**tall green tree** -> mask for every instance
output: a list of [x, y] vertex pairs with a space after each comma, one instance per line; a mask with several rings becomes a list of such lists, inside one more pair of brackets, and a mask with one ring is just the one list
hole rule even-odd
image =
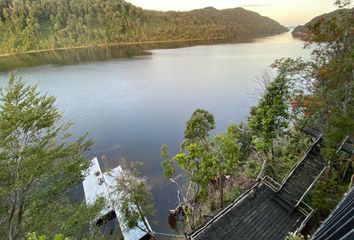
[[189, 186], [183, 195], [185, 208], [184, 209], [187, 214], [192, 229], [194, 228], [200, 214], [200, 209], [205, 202], [210, 198], [214, 199], [214, 196], [210, 196], [210, 190], [213, 180], [218, 186], [220, 208], [224, 204], [224, 179], [227, 174], [234, 173], [237, 168], [240, 159], [239, 130], [237, 124], [231, 124], [226, 133], [221, 133], [215, 136], [214, 139], [210, 137], [210, 131], [215, 128], [215, 123], [213, 115], [207, 111], [202, 109], [198, 109], [193, 112], [191, 118], [186, 122], [185, 137], [181, 145], [180, 152], [172, 158], [169, 157], [167, 145], [162, 146], [161, 151], [162, 164], [166, 178], [172, 179], [176, 166], [182, 169], [187, 175], [189, 179]]
[[227, 174], [231, 175], [235, 174], [237, 169], [239, 166], [241, 161], [242, 151], [240, 150], [241, 146], [240, 142], [240, 134], [241, 130], [237, 124], [229, 124], [228, 128], [226, 133], [220, 133], [215, 136], [212, 146], [212, 150], [216, 156], [218, 160], [217, 166], [218, 170], [219, 190], [220, 198], [219, 203], [220, 201], [220, 208], [222, 208], [224, 203], [224, 179]]
[[127, 228], [126, 230], [137, 228], [153, 236], [155, 236], [146, 218], [153, 216], [156, 212], [152, 197], [151, 190], [145, 178], [141, 177], [137, 169], [137, 164], [133, 163], [127, 169], [127, 164], [121, 164], [124, 168], [116, 179], [116, 187], [115, 191], [119, 194], [119, 200], [115, 204], [119, 206], [120, 211], [122, 214], [123, 220]]
[[248, 124], [250, 128], [254, 133], [253, 142], [257, 150], [263, 158], [262, 170], [259, 176], [263, 176], [266, 172], [270, 172], [273, 176], [275, 174], [272, 168], [275, 163], [275, 141], [281, 136], [288, 126], [290, 115], [289, 109], [290, 103], [290, 92], [288, 80], [283, 72], [279, 72], [277, 77], [267, 86], [264, 94], [261, 98], [257, 106], [252, 109], [251, 114], [248, 120]]
[[68, 197], [68, 193], [83, 180], [82, 172], [88, 168], [89, 163], [82, 155], [93, 143], [84, 136], [75, 141], [68, 131], [71, 123], [63, 123], [62, 116], [55, 106], [55, 98], [47, 95], [40, 95], [35, 86], [27, 86], [11, 73], [8, 85], [1, 89], [0, 96], [0, 209], [0, 235], [9, 240], [25, 238], [26, 233], [35, 232], [52, 237], [54, 232], [59, 232], [71, 237], [85, 237], [85, 226], [99, 211], [98, 204], [91, 208], [79, 203], [75, 204]]

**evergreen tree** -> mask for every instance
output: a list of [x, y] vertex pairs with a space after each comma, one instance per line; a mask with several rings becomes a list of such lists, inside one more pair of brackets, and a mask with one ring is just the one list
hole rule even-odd
[[198, 109], [193, 112], [191, 118], [186, 122], [185, 136], [181, 146], [180, 152], [172, 158], [169, 157], [167, 145], [163, 145], [161, 149], [161, 157], [163, 160], [162, 165], [164, 169], [165, 176], [173, 181], [173, 176], [175, 172], [175, 166], [177, 166], [185, 172], [189, 180], [189, 184], [187, 190], [182, 193], [183, 199], [182, 205], [187, 216], [191, 228], [194, 229], [199, 219], [202, 205], [208, 200], [214, 201], [215, 196], [212, 195], [213, 181], [218, 187], [218, 191], [220, 207], [223, 208], [224, 198], [224, 179], [227, 174], [234, 174], [240, 161], [241, 152], [239, 143], [240, 131], [236, 124], [231, 124], [226, 133], [221, 133], [212, 138], [210, 136], [210, 131], [215, 128], [214, 116], [206, 110]]
[[12, 74], [7, 87], [1, 89], [0, 96], [0, 209], [0, 235], [10, 240], [24, 238], [27, 233], [36, 232], [51, 237], [55, 231], [71, 237], [85, 237], [85, 226], [98, 212], [101, 204], [90, 207], [86, 207], [84, 203], [74, 203], [69, 200], [68, 193], [83, 180], [82, 172], [88, 168], [89, 164], [82, 155], [93, 143], [84, 136], [74, 141], [68, 130], [70, 123], [63, 123], [61, 113], [55, 108], [55, 98], [47, 95], [40, 95], [35, 86], [27, 86]]
[[138, 171], [135, 163], [132, 163], [130, 167], [126, 170], [127, 164], [122, 164], [124, 169], [116, 179], [116, 187], [115, 191], [119, 194], [119, 200], [115, 204], [119, 206], [120, 211], [122, 214], [123, 220], [127, 229], [122, 229], [125, 231], [130, 229], [137, 228], [153, 236], [154, 235], [146, 218], [155, 215], [155, 209], [150, 188], [147, 183], [145, 178], [141, 177]]
[[263, 163], [260, 175], [261, 177], [266, 173], [270, 174], [273, 176], [276, 174], [274, 170], [275, 158], [275, 142], [284, 132], [288, 126], [290, 116], [289, 107], [290, 92], [288, 80], [283, 73], [279, 72], [279, 75], [268, 85], [264, 94], [257, 105], [252, 111], [248, 121], [249, 127], [254, 132], [253, 142], [257, 150], [263, 158]]

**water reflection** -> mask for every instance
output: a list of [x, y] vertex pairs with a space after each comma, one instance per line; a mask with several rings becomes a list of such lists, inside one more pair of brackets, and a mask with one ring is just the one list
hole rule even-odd
[[65, 49], [50, 50], [26, 53], [22, 54], [16, 54], [0, 57], [0, 71], [8, 71], [24, 67], [27, 67], [43, 65], [64, 65], [94, 61], [105, 61], [113, 59], [130, 57], [135, 56], [149, 55], [148, 50], [155, 49], [165, 49], [187, 47], [199, 45], [209, 45], [229, 42], [249, 42], [252, 40], [248, 38], [246, 39], [229, 40], [223, 39], [217, 39], [185, 41], [177, 41], [151, 42], [131, 44], [118, 44], [116, 45], [112, 44], [103, 46], [81, 47], [77, 47]]
[[82, 62], [95, 61], [101, 61], [124, 57], [137, 56], [141, 55], [148, 54], [141, 45], [134, 45], [127, 47], [123, 46], [111, 47], [96, 47], [84, 48], [61, 50], [56, 50], [33, 53], [21, 54], [4, 57], [0, 58], [0, 71], [5, 71], [12, 70], [17, 68], [34, 66], [41, 65], [62, 65], [78, 63]]

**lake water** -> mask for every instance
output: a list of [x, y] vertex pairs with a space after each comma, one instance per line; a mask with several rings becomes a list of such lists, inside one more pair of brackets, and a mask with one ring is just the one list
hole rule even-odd
[[[171, 153], [175, 154], [182, 139], [185, 123], [196, 108], [203, 108], [213, 113], [216, 120], [217, 131], [224, 131], [229, 123], [245, 120], [251, 106], [257, 104], [256, 85], [255, 77], [268, 69], [274, 60], [283, 57], [293, 57], [308, 56], [308, 51], [302, 49], [303, 43], [292, 38], [290, 33], [259, 39], [247, 43], [201, 46], [173, 49], [153, 50], [147, 55], [97, 62], [60, 66], [51, 65], [18, 69], [17, 73], [26, 83], [37, 83], [40, 91], [57, 97], [57, 107], [64, 112], [64, 118], [76, 122], [71, 131], [79, 135], [89, 132], [95, 143], [88, 157], [99, 156], [107, 159], [108, 164], [113, 167], [123, 158], [129, 161], [140, 161], [144, 163], [142, 170], [152, 188], [158, 212], [154, 219], [150, 219], [155, 231], [171, 232], [167, 224], [168, 209], [176, 207], [176, 190], [164, 180], [159, 154], [160, 146], [165, 143], [169, 145]], [[0, 73], [1, 86], [7, 79], [8, 73]]]

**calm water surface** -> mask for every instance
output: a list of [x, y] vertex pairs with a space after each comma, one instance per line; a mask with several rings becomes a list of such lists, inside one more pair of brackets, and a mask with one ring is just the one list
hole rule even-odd
[[[167, 221], [168, 209], [175, 207], [176, 202], [175, 189], [164, 180], [159, 156], [160, 146], [165, 143], [169, 145], [171, 153], [176, 153], [183, 136], [185, 123], [196, 108], [204, 108], [213, 113], [216, 119], [217, 131], [224, 131], [229, 123], [245, 120], [250, 107], [258, 103], [254, 89], [256, 85], [255, 77], [268, 69], [270, 64], [277, 58], [307, 56], [308, 52], [302, 49], [302, 42], [292, 39], [291, 33], [256, 40], [250, 43], [214, 45], [162, 50], [152, 50], [150, 55], [106, 61], [63, 66], [44, 66], [18, 69], [18, 74], [25, 82], [38, 84], [40, 91], [57, 97], [57, 107], [63, 111], [65, 119], [72, 120], [76, 123], [72, 131], [79, 135], [89, 132], [95, 143], [88, 157], [97, 156], [107, 158], [110, 166], [115, 166], [123, 158], [144, 163], [142, 171], [151, 184], [158, 211], [155, 219], [150, 219], [156, 231], [170, 232]], [[0, 73], [1, 86], [7, 79], [7, 73]]]

